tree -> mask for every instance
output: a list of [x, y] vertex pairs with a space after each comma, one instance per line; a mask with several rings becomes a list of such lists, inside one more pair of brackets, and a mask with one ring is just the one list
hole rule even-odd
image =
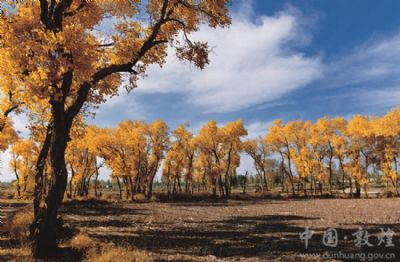
[[215, 121], [208, 121], [200, 130], [198, 135], [195, 139], [195, 144], [199, 151], [199, 158], [197, 162], [198, 169], [202, 169], [203, 174], [206, 176], [211, 186], [213, 196], [216, 196], [217, 190], [217, 182], [222, 196], [222, 182], [221, 173], [223, 169], [223, 164], [221, 160], [224, 156], [224, 152], [221, 146], [221, 134]]
[[239, 184], [242, 188], [242, 193], [245, 194], [246, 192], [247, 180], [248, 174], [248, 170], [247, 172], [246, 170], [245, 175], [239, 175], [238, 178], [238, 182]]
[[154, 178], [156, 175], [162, 160], [163, 160], [165, 151], [169, 145], [169, 129], [165, 122], [161, 120], [157, 120], [152, 123], [148, 125], [146, 134], [148, 137], [148, 142], [150, 147], [148, 166], [149, 164], [148, 170], [148, 174], [146, 175], [147, 185], [147, 189], [146, 196], [149, 200], [152, 196], [152, 191]]
[[377, 147], [379, 160], [378, 161], [378, 165], [382, 171], [384, 176], [384, 181], [388, 182], [389, 181], [391, 182], [397, 195], [400, 195], [398, 188], [399, 180], [399, 174], [400, 140], [400, 108], [395, 108], [382, 117], [375, 127], [375, 132], [377, 137], [378, 143]]
[[[35, 257], [44, 257], [57, 247], [58, 210], [63, 198], [67, 183], [68, 175], [65, 162], [65, 154], [73, 121], [83, 108], [102, 103], [108, 96], [117, 95], [122, 74], [130, 74], [132, 85], [125, 87], [129, 90], [135, 87], [134, 80], [143, 75], [150, 64], [163, 64], [167, 53], [168, 44], [174, 48], [179, 58], [191, 61], [199, 68], [203, 68], [208, 62], [208, 45], [202, 42], [191, 42], [187, 36], [191, 33], [198, 30], [201, 23], [207, 23], [210, 27], [225, 26], [230, 23], [225, 0], [212, 1], [208, 0], [195, 1], [177, 0], [149, 0], [146, 7], [138, 1], [111, 1], [61, 0], [57, 1], [42, 0], [38, 1], [2, 1], [1, 6], [0, 32], [1, 38], [0, 57], [2, 64], [0, 68], [0, 85], [5, 85], [13, 91], [19, 90], [22, 92], [13, 92], [29, 111], [33, 109], [32, 103], [40, 103], [50, 115], [46, 137], [38, 158], [37, 183], [40, 187], [40, 178], [44, 159], [50, 156], [51, 172], [51, 186], [42, 204], [39, 188], [35, 190], [34, 210], [35, 216], [31, 229], [33, 243], [32, 250]], [[110, 38], [103, 41], [104, 37], [97, 37], [94, 28], [108, 17], [115, 17], [117, 22]], [[183, 34], [183, 41], [178, 40]], [[148, 17], [142, 18], [145, 13]]]
[[224, 156], [222, 160], [224, 170], [223, 171], [223, 177], [224, 193], [226, 197], [230, 197], [231, 188], [231, 184], [232, 176], [236, 173], [236, 169], [240, 164], [240, 154], [243, 150], [243, 143], [241, 140], [241, 138], [247, 135], [247, 131], [244, 127], [243, 123], [240, 119], [236, 121], [230, 122], [220, 129], [222, 139], [222, 143], [221, 148], [224, 152]]
[[[173, 139], [170, 150], [168, 152], [167, 160], [165, 168], [165, 174], [175, 174], [174, 178], [177, 179], [179, 186], [180, 184], [180, 175], [183, 175], [185, 183], [185, 192], [190, 194], [193, 188], [193, 178], [195, 155], [195, 147], [194, 143], [193, 134], [187, 130], [185, 124], [179, 126], [172, 132]], [[173, 167], [174, 171], [171, 170]]]
[[[324, 153], [324, 157], [328, 160], [328, 167], [329, 175], [328, 180], [330, 193], [332, 193], [332, 187], [333, 167], [334, 159], [335, 155], [337, 155], [335, 151], [336, 149], [334, 141], [339, 142], [338, 137], [342, 135], [346, 123], [343, 118], [335, 118], [331, 119], [326, 117], [318, 119], [315, 125], [315, 135], [319, 137], [320, 145]], [[340, 147], [340, 144], [336, 145]]]
[[375, 147], [376, 143], [376, 137], [374, 131], [374, 126], [377, 120], [376, 118], [370, 118], [359, 115], [355, 115], [349, 122], [345, 133], [350, 141], [348, 150], [348, 154], [350, 161], [347, 166], [347, 170], [352, 176], [355, 181], [356, 189], [355, 197], [360, 197], [361, 191], [361, 186], [363, 186], [367, 196], [368, 172], [369, 167], [376, 161], [376, 151]]
[[243, 146], [246, 153], [252, 158], [254, 162], [254, 166], [259, 177], [261, 190], [268, 190], [268, 186], [267, 169], [269, 161], [268, 157], [269, 157], [271, 153], [269, 148], [265, 140], [261, 138], [251, 139], [246, 141]]
[[9, 164], [10, 168], [16, 176], [16, 184], [17, 192], [18, 196], [21, 196], [28, 191], [33, 191], [34, 183], [33, 179], [34, 177], [34, 173], [35, 163], [34, 159], [37, 154], [38, 149], [36, 144], [30, 139], [20, 139], [12, 145], [10, 151], [12, 155], [12, 158]]
[[[76, 130], [72, 139], [68, 144], [66, 155], [66, 159], [71, 173], [71, 177], [69, 183], [69, 197], [73, 198], [72, 197], [77, 194], [79, 196], [89, 196], [89, 189], [91, 178], [97, 173], [98, 169], [97, 160], [97, 156], [96, 151], [93, 150], [90, 145], [92, 141], [90, 136], [88, 134], [88, 127], [84, 126], [81, 126], [80, 130]], [[72, 189], [75, 185], [75, 190]], [[95, 195], [97, 198], [97, 193]]]
[[[294, 178], [292, 169], [293, 155], [293, 150], [291, 150], [290, 139], [290, 135], [297, 130], [292, 126], [286, 126], [282, 124], [281, 120], [276, 120], [273, 125], [270, 129], [265, 138], [267, 143], [270, 145], [272, 150], [279, 153], [281, 160], [281, 173], [283, 178], [288, 177], [290, 184], [291, 184], [292, 194], [295, 195], [294, 182]], [[284, 183], [284, 179], [282, 179], [282, 183]]]

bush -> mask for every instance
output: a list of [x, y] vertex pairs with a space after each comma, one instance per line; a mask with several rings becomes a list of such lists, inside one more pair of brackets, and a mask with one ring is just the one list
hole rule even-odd
[[91, 249], [86, 253], [86, 257], [85, 261], [90, 262], [124, 262], [128, 261], [135, 262], [143, 262], [154, 261], [148, 253], [141, 251], [136, 251], [129, 248], [120, 247], [116, 247], [112, 245], [103, 245], [103, 246]]
[[26, 207], [19, 210], [11, 215], [7, 218], [7, 227], [11, 238], [17, 241], [22, 245], [28, 244], [29, 240], [29, 228], [32, 222], [34, 217], [33, 213], [33, 209], [30, 207]]
[[135, 201], [141, 203], [147, 202], [146, 201], [146, 196], [143, 194], [135, 194], [133, 198], [134, 200]]
[[87, 250], [96, 246], [96, 242], [85, 233], [80, 233], [74, 237], [71, 241], [71, 247], [75, 249], [82, 250]]

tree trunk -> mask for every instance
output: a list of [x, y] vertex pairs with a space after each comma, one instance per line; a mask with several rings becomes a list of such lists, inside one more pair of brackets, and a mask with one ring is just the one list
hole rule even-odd
[[131, 199], [134, 200], [134, 186], [133, 181], [131, 176], [128, 177], [128, 178], [130, 189]]
[[227, 176], [225, 178], [224, 184], [226, 197], [228, 198], [230, 195], [230, 176], [228, 173]]
[[70, 193], [69, 194], [69, 198], [72, 198], [73, 189], [72, 182], [73, 184], [73, 179], [75, 175], [75, 172], [73, 167], [71, 163], [70, 165], [71, 171], [71, 178], [69, 184], [69, 189]]
[[177, 177], [177, 181], [179, 192], [180, 194], [182, 191], [181, 182], [179, 177]]
[[350, 192], [350, 196], [353, 197], [353, 188], [351, 176], [350, 175], [349, 180]]
[[[395, 180], [391, 178], [390, 179], [392, 183], [392, 187], [393, 186], [396, 192], [396, 195], [399, 196], [398, 186], [396, 181], [397, 179]], [[386, 184], [386, 191], [388, 191], [388, 181]]]
[[344, 194], [345, 192], [345, 174], [342, 160], [339, 159], [341, 172], [342, 172], [342, 190]]
[[94, 185], [94, 193], [96, 198], [100, 197], [99, 196], [97, 189], [98, 185], [98, 179], [99, 173], [97, 168], [96, 166], [96, 171]]
[[174, 181], [173, 184], [172, 194], [173, 196], [176, 192], [176, 178], [174, 178], [173, 181]]
[[185, 180], [185, 193], [188, 194], [189, 194], [189, 184], [188, 177], [186, 177]]
[[170, 178], [169, 169], [168, 171], [167, 175], [168, 173], [167, 180], [167, 193], [168, 199], [170, 197], [171, 193], [170, 187], [171, 189], [170, 184]]
[[216, 179], [212, 178], [212, 186], [211, 184], [212, 189], [212, 193], [213, 197], [216, 197], [217, 193], [217, 183]]
[[124, 186], [125, 186], [126, 195], [126, 199], [130, 199], [129, 198], [131, 194], [131, 191], [128, 184], [128, 179], [125, 177], [123, 177]]
[[61, 225], [60, 221], [57, 216], [58, 214], [58, 210], [62, 202], [67, 185], [68, 175], [65, 162], [65, 151], [67, 146], [68, 134], [69, 129], [66, 124], [65, 117], [64, 107], [63, 103], [53, 102], [52, 113], [54, 121], [54, 125], [51, 132], [50, 146], [51, 179], [48, 192], [43, 205], [35, 200], [34, 205], [39, 204], [36, 208], [35, 218], [31, 226], [32, 252], [33, 256], [37, 258], [49, 257], [57, 251], [57, 237], [58, 231]]
[[263, 169], [262, 171], [263, 177], [264, 186], [266, 191], [267, 191], [269, 190], [268, 185], [268, 181], [266, 173], [267, 172]]
[[332, 160], [333, 156], [331, 154], [329, 161], [329, 191], [331, 195], [332, 193], [332, 177], [333, 173], [332, 166]]
[[367, 184], [364, 184], [363, 188], [364, 188], [365, 193], [365, 197], [368, 198], [367, 188]]
[[120, 181], [118, 177], [116, 177], [117, 183], [119, 190], [119, 197], [121, 201], [122, 199], [122, 189]]
[[217, 179], [218, 183], [218, 187], [220, 195], [220, 196], [224, 196], [224, 190], [223, 186], [222, 179], [221, 175], [219, 174]]
[[20, 180], [17, 169], [16, 158], [14, 158], [14, 172], [16, 177], [16, 181], [17, 185], [16, 184], [17, 190], [18, 197], [22, 196], [21, 195], [21, 191]]
[[[156, 176], [158, 169], [158, 163], [157, 166], [152, 172], [150, 175], [150, 179], [148, 180], [147, 187], [147, 192], [146, 197], [148, 200], [151, 199], [153, 192], [153, 185], [154, 177]], [[157, 158], [157, 164], [159, 160]]]
[[[398, 176], [396, 176], [396, 179], [394, 181], [394, 185], [397, 196], [400, 196], [400, 194], [398, 188]], [[398, 168], [397, 159], [398, 158], [394, 157], [394, 163], [396, 174], [398, 174]]]
[[296, 195], [295, 192], [295, 188], [293, 180], [293, 178], [290, 174], [289, 176], [289, 181], [291, 185], [292, 191], [292, 195], [295, 196]]
[[95, 197], [98, 198], [100, 195], [97, 189], [98, 189], [98, 181], [99, 173], [99, 169], [102, 165], [100, 164], [99, 166], [97, 163], [97, 159], [96, 156], [94, 160], [95, 173], [94, 190]]
[[356, 193], [354, 195], [355, 198], [360, 198], [361, 196], [361, 187], [358, 181], [356, 179], [355, 181]]

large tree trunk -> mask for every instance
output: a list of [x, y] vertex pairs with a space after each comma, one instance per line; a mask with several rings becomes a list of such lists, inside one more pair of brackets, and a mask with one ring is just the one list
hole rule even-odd
[[38, 258], [51, 256], [55, 252], [57, 251], [57, 238], [58, 230], [61, 225], [60, 221], [57, 216], [58, 214], [58, 210], [62, 202], [67, 185], [68, 175], [65, 162], [65, 152], [67, 145], [69, 128], [66, 123], [63, 103], [53, 102], [53, 113], [54, 125], [52, 129], [50, 143], [50, 153], [51, 175], [51, 179], [48, 192], [44, 204], [35, 201], [35, 204], [39, 204], [36, 208], [35, 217], [32, 225], [31, 226], [32, 250], [33, 255]]

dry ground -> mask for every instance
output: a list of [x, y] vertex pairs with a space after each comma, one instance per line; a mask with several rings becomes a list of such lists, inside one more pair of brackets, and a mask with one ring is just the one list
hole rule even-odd
[[[200, 202], [154, 203], [123, 203], [100, 201], [75, 201], [65, 204], [63, 210], [66, 227], [78, 229], [87, 234], [96, 241], [148, 251], [154, 260], [199, 261], [231, 260], [240, 261], [255, 261], [278, 260], [309, 261], [310, 257], [306, 258], [301, 254], [308, 253], [338, 252], [385, 253], [390, 252], [397, 256], [396, 262], [400, 260], [400, 199], [310, 199], [288, 200], [230, 200], [224, 203]], [[383, 247], [357, 248], [352, 241], [356, 238], [352, 235], [361, 227], [370, 233], [369, 242], [376, 246], [377, 242], [376, 237], [382, 227], [392, 229], [397, 234], [393, 237], [394, 247], [385, 248]], [[337, 228], [339, 235], [339, 246], [326, 248], [322, 243], [323, 232], [330, 227]], [[316, 231], [311, 239], [309, 248], [305, 249], [304, 242], [300, 240], [299, 235], [306, 227]], [[0, 261], [15, 259], [10, 252], [0, 252]], [[10, 248], [5, 232], [0, 242], [0, 248]], [[3, 210], [6, 205], [9, 209], [18, 204], [12, 201], [3, 202]], [[130, 258], [120, 257], [118, 261], [130, 261]], [[71, 230], [71, 237], [79, 231]]]

